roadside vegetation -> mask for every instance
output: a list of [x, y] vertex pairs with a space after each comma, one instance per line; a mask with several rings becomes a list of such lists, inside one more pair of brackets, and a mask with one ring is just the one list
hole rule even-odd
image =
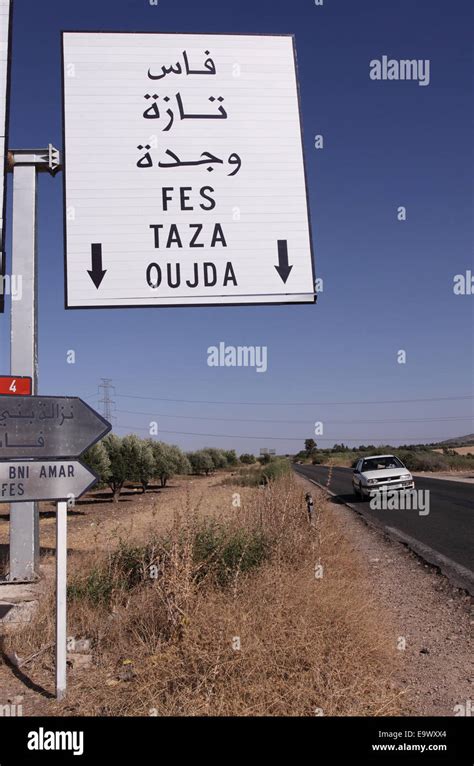
[[[343, 536], [322, 493], [315, 494], [313, 525], [308, 522], [304, 486], [287, 471], [256, 488], [191, 483], [186, 504], [167, 528], [158, 531], [155, 525], [140, 539], [118, 539], [110, 551], [70, 555], [68, 635], [89, 640], [92, 665], [88, 671], [70, 671], [67, 704], [49, 703], [49, 713], [88, 715], [292, 715], [398, 715], [401, 711], [400, 695], [390, 681], [399, 655], [382, 607], [376, 604], [354, 548]], [[33, 677], [42, 668], [53, 667], [54, 615], [52, 588], [33, 621], [9, 639], [11, 648], [23, 656], [35, 656], [28, 668]], [[276, 459], [253, 469], [261, 472], [280, 463]], [[219, 504], [212, 516], [205, 515], [214, 501]]]
[[235, 451], [208, 448], [193, 452], [185, 453], [177, 446], [150, 439], [144, 440], [133, 434], [123, 437], [111, 433], [85, 453], [81, 459], [98, 475], [100, 485], [110, 487], [114, 501], [118, 502], [125, 484], [135, 484], [141, 486], [144, 493], [153, 482], [158, 482], [162, 488], [166, 487], [169, 480], [178, 475], [194, 474], [199, 475], [208, 475], [220, 469], [229, 469], [240, 464]]
[[474, 470], [474, 445], [471, 452], [461, 454], [457, 453], [454, 448], [446, 447], [438, 449], [433, 446], [417, 445], [405, 445], [401, 447], [393, 447], [389, 445], [370, 445], [351, 448], [341, 444], [337, 444], [331, 449], [319, 449], [314, 440], [308, 439], [305, 443], [305, 449], [294, 456], [293, 462], [350, 467], [354, 466], [359, 458], [375, 454], [392, 454], [397, 456], [410, 471], [430, 471], [434, 472], [465, 471]]
[[267, 455], [260, 458], [252, 465], [246, 465], [234, 472], [223, 481], [227, 484], [251, 487], [264, 486], [270, 482], [278, 478], [291, 474], [291, 463], [287, 457], [280, 458]]
[[99, 477], [100, 486], [110, 488], [114, 502], [118, 502], [124, 486], [134, 485], [140, 487], [144, 493], [156, 483], [164, 489], [170, 480], [177, 475], [209, 476], [217, 471], [233, 471], [232, 476], [226, 480], [231, 483], [252, 487], [266, 484], [271, 480], [290, 473], [291, 465], [287, 457], [278, 458], [267, 454], [257, 458], [253, 454], [245, 453], [238, 458], [235, 450], [208, 448], [185, 453], [178, 446], [151, 439], [141, 439], [135, 435], [120, 437], [114, 434], [110, 434], [85, 453], [81, 458]]

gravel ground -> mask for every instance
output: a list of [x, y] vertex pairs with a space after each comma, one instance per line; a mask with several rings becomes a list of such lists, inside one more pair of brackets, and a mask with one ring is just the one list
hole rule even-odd
[[[391, 540], [375, 529], [367, 525], [365, 521], [347, 506], [332, 501], [329, 506], [344, 533], [352, 543], [365, 565], [371, 591], [387, 610], [387, 622], [394, 627], [393, 641], [400, 650], [402, 661], [395, 682], [403, 693], [408, 714], [420, 716], [446, 716], [461, 715], [462, 708], [455, 707], [474, 699], [474, 670], [472, 628], [474, 624], [474, 610], [473, 599], [463, 591], [452, 587], [447, 579], [432, 567], [425, 564], [404, 546]], [[304, 478], [298, 477], [314, 494], [320, 491]]]

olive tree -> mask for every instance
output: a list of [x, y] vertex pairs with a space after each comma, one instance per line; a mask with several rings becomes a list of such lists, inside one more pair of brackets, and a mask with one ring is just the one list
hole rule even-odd
[[178, 474], [186, 474], [191, 472], [191, 467], [187, 458], [181, 450], [175, 445], [169, 445], [163, 442], [157, 441], [149, 441], [151, 447], [154, 459], [154, 476], [159, 479], [162, 487], [165, 487], [169, 479]]
[[226, 458], [228, 467], [229, 466], [236, 466], [238, 463], [238, 458], [235, 450], [224, 450], [224, 454]]
[[220, 449], [212, 448], [206, 448], [202, 451], [209, 456], [212, 462], [214, 470], [225, 468], [227, 465], [227, 458], [224, 451]]
[[214, 470], [214, 465], [210, 455], [204, 450], [199, 450], [201, 451], [191, 452], [187, 454], [193, 473], [198, 474], [204, 473], [207, 475]]
[[89, 448], [80, 459], [99, 477], [99, 482], [102, 484], [106, 484], [108, 480], [110, 468], [110, 460], [104, 443], [100, 441]]
[[123, 458], [129, 466], [129, 473], [127, 480], [139, 483], [142, 487], [144, 493], [154, 473], [155, 463], [153, 452], [148, 441], [141, 440], [137, 435], [132, 434], [123, 438], [122, 444]]
[[112, 490], [114, 502], [118, 502], [121, 491], [125, 482], [131, 478], [131, 472], [130, 465], [126, 460], [123, 448], [123, 439], [115, 434], [108, 434], [102, 442], [106, 451], [110, 465], [107, 478], [107, 482]]

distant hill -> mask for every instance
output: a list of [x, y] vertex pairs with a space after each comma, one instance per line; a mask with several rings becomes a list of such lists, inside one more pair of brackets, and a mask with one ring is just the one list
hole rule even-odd
[[453, 447], [462, 446], [467, 446], [474, 445], [474, 434], [468, 434], [468, 435], [457, 437], [442, 441], [437, 443], [441, 446]]

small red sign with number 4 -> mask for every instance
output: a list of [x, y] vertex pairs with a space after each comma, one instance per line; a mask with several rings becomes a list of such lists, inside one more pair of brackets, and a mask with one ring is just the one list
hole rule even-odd
[[32, 394], [32, 378], [26, 377], [0, 376], [0, 395], [31, 396]]

